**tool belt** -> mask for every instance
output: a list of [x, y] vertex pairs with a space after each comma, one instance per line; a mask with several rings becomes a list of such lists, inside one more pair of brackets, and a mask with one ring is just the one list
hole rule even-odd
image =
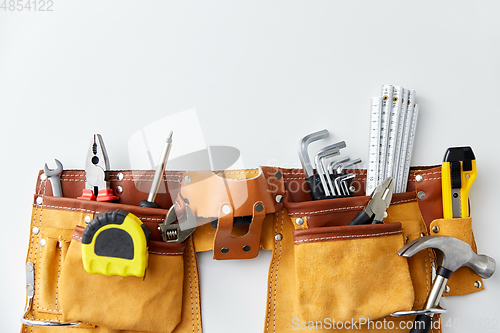
[[[253, 259], [261, 248], [272, 252], [268, 282], [264, 332], [282, 332], [295, 328], [304, 328], [301, 324], [332, 318], [339, 322], [364, 319], [392, 322], [395, 331], [409, 331], [398, 329], [398, 323], [415, 317], [390, 317], [393, 312], [422, 309], [431, 285], [434, 253], [430, 250], [422, 251], [410, 258], [399, 257], [397, 251], [408, 242], [425, 235], [449, 235], [465, 241], [476, 251], [470, 218], [443, 220], [440, 166], [411, 168], [407, 193], [395, 193], [383, 224], [345, 226], [370, 199], [364, 195], [366, 171], [357, 169], [354, 197], [312, 201], [301, 169], [266, 167], [250, 170], [213, 172], [207, 171], [181, 172], [165, 172], [164, 181], [169, 193], [159, 193], [156, 201], [162, 208], [147, 208], [137, 206], [150, 189], [153, 171], [111, 171], [109, 181], [119, 199], [118, 203], [79, 200], [85, 183], [85, 171], [64, 170], [61, 176], [63, 197], [53, 197], [50, 182], [39, 175], [33, 204], [27, 261], [28, 302], [21, 332], [58, 332], [62, 329], [77, 332], [202, 332], [199, 283], [196, 252], [213, 251], [215, 260]], [[113, 209], [120, 209], [136, 215], [150, 230], [148, 266], [144, 277], [107, 276], [87, 273], [82, 266], [82, 231], [95, 216]], [[164, 243], [158, 228], [171, 205], [186, 203], [200, 221], [211, 221], [203, 224], [183, 243]], [[482, 280], [467, 267], [462, 267], [451, 276], [445, 296], [463, 295], [483, 290]], [[37, 325], [70, 325], [75, 323], [80, 325], [56, 328]], [[370, 331], [365, 325], [357, 330]], [[243, 219], [250, 223], [234, 223]]]

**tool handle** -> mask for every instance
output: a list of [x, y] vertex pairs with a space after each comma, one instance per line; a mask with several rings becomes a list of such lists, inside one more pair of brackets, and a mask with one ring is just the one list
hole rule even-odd
[[310, 194], [313, 200], [321, 200], [327, 198], [324, 191], [320, 178], [319, 174], [314, 174], [304, 179], [305, 180], [310, 190]]
[[433, 318], [433, 317], [423, 314], [417, 315], [417, 316], [410, 331], [410, 333], [426, 333], [430, 332], [432, 326]]
[[354, 218], [354, 219], [349, 222], [348, 225], [357, 225], [370, 224], [371, 222], [371, 217], [363, 210], [362, 210], [358, 212], [358, 213]]

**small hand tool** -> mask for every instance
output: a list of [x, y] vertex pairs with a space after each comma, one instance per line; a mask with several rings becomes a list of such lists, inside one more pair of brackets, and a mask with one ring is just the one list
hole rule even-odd
[[442, 175], [442, 188], [443, 210], [444, 218], [457, 218], [469, 216], [469, 207], [468, 198], [470, 189], [477, 175], [475, 155], [470, 147], [455, 147], [447, 149], [441, 171]]
[[437, 265], [436, 276], [422, 311], [416, 311], [406, 312], [402, 314], [397, 313], [393, 316], [403, 315], [416, 314], [415, 324], [410, 333], [428, 333], [432, 327], [433, 314], [440, 312], [438, 306], [447, 282], [453, 272], [463, 266], [469, 267], [478, 275], [483, 278], [490, 278], [494, 273], [496, 266], [495, 260], [489, 256], [476, 254], [472, 249], [470, 245], [454, 237], [433, 235], [421, 237], [410, 242], [398, 251], [399, 256], [410, 257], [422, 250], [432, 248], [436, 254], [436, 261]]
[[155, 201], [160, 185], [162, 179], [164, 174], [166, 164], [168, 159], [172, 144], [172, 139], [173, 131], [171, 131], [165, 142], [160, 158], [159, 163], [155, 172], [154, 176], [150, 190], [147, 200], [142, 200], [139, 204], [140, 207], [158, 208], [160, 207]]
[[98, 215], [88, 224], [83, 233], [82, 240], [82, 259], [85, 270], [89, 273], [94, 274], [102, 274], [108, 276], [115, 275], [124, 276], [134, 276], [143, 277], [148, 263], [148, 251], [150, 231], [141, 221], [138, 217], [124, 210], [117, 209], [108, 211]]
[[329, 131], [325, 129], [320, 131], [312, 133], [306, 136], [300, 140], [299, 147], [299, 159], [305, 174], [306, 179], [314, 175], [314, 170], [309, 157], [308, 148], [309, 144], [315, 141], [320, 140], [329, 136]]
[[176, 212], [175, 203], [169, 210], [166, 215], [165, 221], [159, 225], [158, 229], [161, 233], [164, 242], [177, 243], [182, 243], [193, 233], [196, 228], [197, 224], [196, 217], [188, 205], [184, 205], [185, 208], [181, 218], [179, 220]]
[[335, 185], [337, 189], [338, 193], [340, 193], [340, 195], [347, 196], [351, 196], [351, 194], [347, 184], [351, 180], [355, 178], [355, 174], [349, 173], [347, 174], [343, 174], [335, 178]]
[[63, 166], [61, 162], [59, 160], [55, 159], [56, 164], [56, 168], [52, 170], [48, 168], [47, 164], [44, 165], [44, 173], [49, 179], [51, 183], [52, 189], [52, 193], [54, 197], [62, 197], [62, 193], [60, 176], [63, 170]]
[[387, 208], [390, 206], [391, 201], [394, 190], [394, 180], [392, 177], [388, 177], [380, 185], [375, 188], [365, 209], [358, 212], [357, 216], [347, 225], [374, 224], [379, 224], [383, 223], [382, 221], [385, 216]]
[[299, 145], [299, 159], [303, 168], [305, 176], [305, 180], [308, 187], [310, 191], [311, 196], [313, 200], [318, 200], [324, 198], [325, 194], [323, 189], [319, 175], [314, 173], [314, 170], [309, 156], [308, 149], [309, 144], [315, 141], [325, 138], [329, 137], [329, 133], [326, 129], [316, 132], [312, 133], [306, 136], [300, 140]]
[[324, 192], [327, 197], [335, 195], [335, 189], [332, 183], [331, 179], [328, 175], [326, 169], [323, 168], [322, 160], [325, 158], [335, 156], [340, 154], [340, 149], [346, 147], [345, 141], [342, 141], [337, 143], [327, 146], [319, 150], [315, 157], [316, 171], [320, 178], [323, 188]]
[[102, 138], [100, 134], [94, 134], [90, 144], [85, 166], [86, 178], [85, 188], [81, 197], [78, 197], [78, 199], [98, 201], [111, 201], [118, 200], [120, 197], [114, 196], [113, 191], [109, 185], [109, 160]]
[[[362, 162], [363, 161], [359, 158], [354, 160], [353, 160], [347, 163], [343, 164], [336, 168], [338, 173], [343, 173], [344, 170], [349, 170], [349, 168], [353, 166]], [[340, 170], [339, 172], [339, 168], [341, 168]]]
[[342, 165], [342, 164], [347, 162], [350, 161], [350, 157], [347, 156], [347, 157], [334, 160], [329, 163], [327, 167], [329, 174], [334, 174], [338, 166]]

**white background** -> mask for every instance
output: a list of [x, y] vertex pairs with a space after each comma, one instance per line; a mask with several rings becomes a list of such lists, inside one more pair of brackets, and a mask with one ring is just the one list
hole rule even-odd
[[[54, 1], [53, 12], [0, 11], [1, 204], [0, 261], [0, 324], [2, 332], [17, 332], [24, 303], [24, 264], [29, 231], [30, 212], [37, 172], [46, 162], [53, 166], [53, 158], [61, 159], [66, 169], [82, 169], [91, 133], [102, 133], [114, 169], [129, 169], [128, 141], [133, 132], [161, 118], [191, 108], [196, 108], [206, 144], [234, 146], [241, 151], [245, 168], [261, 165], [298, 166], [298, 139], [312, 131], [327, 128], [332, 134], [325, 144], [345, 139], [349, 156], [367, 158], [370, 97], [378, 95], [382, 84], [401, 85], [415, 90], [421, 111], [412, 165], [439, 165], [447, 146], [471, 145], [476, 155], [479, 174], [470, 194], [474, 229], [479, 251], [500, 259], [498, 240], [500, 225], [498, 214], [500, 181], [497, 174], [500, 157], [498, 153], [500, 70], [500, 3], [495, 1], [178, 1], [147, 2], [143, 1]], [[261, 253], [258, 259], [244, 262], [212, 262], [210, 253], [200, 255], [203, 321], [205, 332], [263, 332], [267, 276], [270, 253]], [[441, 304], [450, 311], [444, 318], [463, 322], [453, 332], [492, 331], [492, 321], [500, 329], [499, 301], [500, 277], [498, 273], [486, 283], [486, 292], [443, 300]], [[483, 329], [489, 319], [490, 329]]]

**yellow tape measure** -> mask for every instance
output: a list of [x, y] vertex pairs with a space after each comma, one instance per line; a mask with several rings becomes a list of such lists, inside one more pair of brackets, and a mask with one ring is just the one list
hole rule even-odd
[[136, 216], [126, 211], [117, 209], [108, 211], [101, 214], [94, 218], [87, 226], [83, 233], [82, 240], [82, 258], [84, 267], [87, 272], [93, 274], [103, 274], [107, 276], [115, 275], [124, 276], [134, 276], [143, 277], [148, 263], [148, 248], [150, 231]]
[[455, 147], [447, 149], [441, 171], [442, 177], [442, 189], [443, 211], [444, 218], [460, 218], [469, 216], [469, 203], [468, 201], [470, 189], [477, 176], [476, 162], [474, 153], [470, 147]]

